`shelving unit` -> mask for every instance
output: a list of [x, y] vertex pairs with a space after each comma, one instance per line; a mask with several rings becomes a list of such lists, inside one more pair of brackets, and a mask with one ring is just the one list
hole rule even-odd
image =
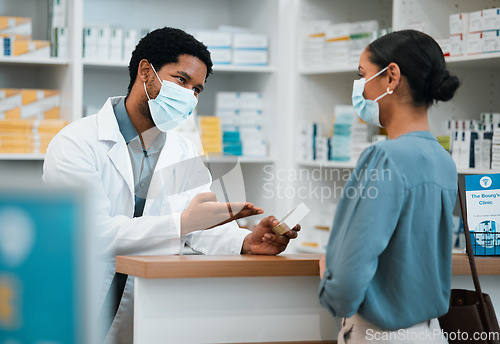
[[[303, 168], [354, 169], [356, 162], [312, 162], [296, 161], [295, 153], [296, 135], [299, 120], [307, 119], [322, 123], [324, 128], [329, 128], [334, 104], [351, 104], [351, 87], [357, 71], [357, 65], [329, 69], [303, 68], [299, 62], [301, 43], [301, 25], [304, 20], [327, 19], [335, 23], [377, 19], [382, 27], [402, 28], [408, 23], [418, 21], [433, 21], [429, 31], [436, 39], [448, 36], [448, 14], [500, 5], [497, 0], [436, 0], [409, 1], [405, 0], [253, 0], [195, 0], [191, 2], [148, 0], [138, 3], [131, 0], [68, 0], [68, 19], [71, 38], [69, 60], [47, 59], [41, 60], [0, 58], [0, 84], [4, 87], [40, 87], [61, 89], [62, 95], [62, 117], [70, 122], [82, 117], [85, 106], [100, 107], [108, 96], [125, 95], [128, 84], [128, 61], [87, 61], [82, 59], [82, 29], [88, 23], [108, 23], [113, 26], [136, 29], [161, 27], [167, 25], [193, 31], [200, 29], [215, 29], [220, 25], [248, 27], [252, 32], [267, 34], [270, 39], [270, 66], [248, 66], [214, 65], [214, 72], [207, 81], [206, 91], [201, 95], [198, 110], [198, 115], [213, 115], [215, 107], [215, 94], [219, 91], [251, 91], [262, 92], [265, 98], [266, 134], [270, 145], [269, 158], [240, 158], [250, 200], [266, 209], [266, 213], [282, 217], [300, 201], [307, 201], [314, 211], [308, 218], [314, 218], [314, 212], [322, 205], [319, 200], [302, 200], [295, 197], [268, 199], [262, 196], [264, 187], [296, 189], [301, 183], [293, 180], [279, 180], [278, 175]], [[500, 89], [500, 53], [447, 58], [450, 69], [464, 81], [454, 101], [434, 107], [430, 114], [432, 130], [437, 134], [447, 118], [473, 118], [483, 111], [494, 111], [500, 109], [500, 98], [495, 90]], [[28, 0], [18, 1], [0, 0], [7, 14], [34, 17], [34, 30], [41, 36], [46, 32], [47, 0]], [[41, 170], [44, 155], [0, 155], [0, 174], [5, 164], [19, 164], [22, 160], [33, 161]], [[463, 170], [460, 174], [489, 173], [493, 171]], [[215, 163], [229, 163], [232, 159], [218, 158]], [[189, 23], [178, 13], [190, 13]], [[329, 186], [328, 182], [322, 182], [321, 186]], [[144, 12], [144, 6], [152, 10]]]
[[21, 160], [38, 161], [43, 161], [45, 156], [44, 154], [0, 154], [0, 161], [17, 161]]

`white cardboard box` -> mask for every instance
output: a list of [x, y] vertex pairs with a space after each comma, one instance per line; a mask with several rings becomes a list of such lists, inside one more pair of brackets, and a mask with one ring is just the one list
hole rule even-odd
[[483, 50], [483, 33], [481, 32], [477, 32], [475, 33], [471, 33], [467, 34], [466, 43], [467, 48], [466, 49], [466, 54], [469, 55], [473, 55], [482, 54]]
[[499, 29], [494, 31], [484, 31], [483, 34], [483, 46], [482, 50], [484, 53], [495, 52], [499, 52], [500, 50], [500, 33]]
[[463, 34], [465, 34], [469, 32], [469, 13], [456, 13], [458, 14], [453, 14], [449, 16], [449, 25], [450, 35]]

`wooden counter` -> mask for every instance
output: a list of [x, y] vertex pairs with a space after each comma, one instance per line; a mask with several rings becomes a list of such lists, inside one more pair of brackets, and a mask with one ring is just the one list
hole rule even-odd
[[[249, 277], [274, 277], [297, 276], [319, 276], [318, 261], [321, 255], [315, 254], [300, 254], [296, 255], [270, 256], [244, 255], [212, 256], [196, 255], [174, 256], [116, 256], [116, 271], [138, 277], [150, 279], [197, 278]], [[500, 275], [500, 257], [475, 257], [479, 275]], [[453, 260], [452, 275], [469, 275], [470, 271], [468, 259], [466, 254], [453, 254]]]
[[[475, 258], [477, 270], [479, 275], [500, 275], [500, 256], [476, 256]], [[465, 253], [457, 253], [452, 255], [452, 275], [471, 275], [470, 268], [468, 257]]]
[[[134, 344], [194, 343], [294, 343], [298, 344], [315, 343], [334, 343], [339, 329], [339, 324], [319, 303], [318, 295], [320, 254], [301, 254], [277, 256], [242, 255], [209, 256], [199, 255], [169, 256], [116, 256], [116, 271], [135, 276]], [[479, 275], [500, 275], [500, 257], [475, 257]], [[469, 275], [470, 271], [467, 256], [463, 254], [453, 254], [452, 274], [457, 275]], [[282, 326], [283, 322], [293, 326]]]

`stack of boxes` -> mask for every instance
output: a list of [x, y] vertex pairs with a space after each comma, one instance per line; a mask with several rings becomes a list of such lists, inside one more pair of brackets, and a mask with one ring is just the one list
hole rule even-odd
[[32, 39], [32, 19], [27, 17], [4, 16], [0, 17], [0, 56], [39, 58], [43, 59], [51, 56], [61, 58], [68, 58], [68, 38], [69, 38], [67, 26], [67, 0], [49, 0], [49, 40], [36, 40]]
[[330, 153], [330, 160], [337, 161], [349, 161], [351, 158], [351, 152], [350, 148], [351, 140], [351, 129], [353, 121], [353, 106], [347, 106], [337, 105], [334, 110], [335, 118], [333, 126], [333, 135], [330, 141], [331, 146]]
[[199, 116], [198, 119], [199, 121], [198, 126], [200, 131], [201, 141], [202, 147], [205, 154], [214, 153], [218, 153], [222, 152], [222, 137], [220, 119], [214, 116]]
[[68, 123], [59, 119], [60, 111], [60, 96], [59, 91], [35, 89], [0, 89], [0, 153], [45, 153], [50, 140]]
[[150, 31], [147, 29], [140, 30], [130, 29], [125, 29], [113, 27], [109, 25], [87, 25], [83, 31], [83, 56], [85, 60], [110, 61], [116, 62], [129, 61], [132, 53], [140, 39]]
[[0, 17], [0, 56], [24, 57], [37, 58], [50, 58], [50, 42], [41, 40], [32, 40], [32, 23], [31, 18], [19, 17]]
[[[302, 60], [303, 66], [316, 66], [320, 69], [326, 65], [325, 61], [326, 47], [326, 34], [330, 21], [320, 20], [318, 21], [309, 21], [304, 23], [304, 33], [302, 43]], [[328, 54], [333, 55], [333, 54], [330, 50]], [[331, 37], [329, 38], [333, 39], [336, 37]]]
[[493, 170], [500, 170], [500, 127], [498, 126], [494, 128], [492, 140], [492, 146], [491, 153], [492, 151], [491, 168]]
[[493, 52], [500, 52], [500, 8], [494, 8], [468, 13], [461, 13], [450, 15], [449, 20], [450, 38], [443, 40], [437, 40], [446, 56], [452, 56], [475, 55]]
[[197, 39], [204, 43], [208, 48], [211, 54], [212, 62], [217, 65], [257, 66], [264, 66], [268, 65], [268, 36], [264, 35], [242, 32], [218, 31], [198, 31], [195, 35]]
[[378, 22], [373, 20], [360, 22], [350, 23], [331, 24], [329, 21], [322, 20], [320, 21], [311, 21], [304, 23], [304, 31], [302, 49], [302, 65], [304, 69], [332, 68], [347, 67], [358, 64], [360, 55], [369, 43], [387, 32], [387, 30], [379, 30]]
[[[321, 138], [322, 128], [321, 124], [309, 121], [302, 121], [299, 126], [298, 136], [297, 143], [298, 147], [297, 149], [300, 160], [305, 161], [309, 161], [316, 160], [316, 143], [323, 140], [317, 138]], [[322, 160], [328, 160], [329, 153], [326, 154], [326, 157], [320, 153]], [[320, 149], [327, 149], [328, 153], [328, 144], [327, 142], [326, 147], [323, 143]]]
[[50, 25], [51, 56], [61, 58], [68, 58], [69, 44], [69, 35], [67, 19], [67, 0], [50, 0], [49, 27]]
[[262, 94], [255, 92], [218, 92], [216, 100], [216, 116], [220, 118], [223, 134], [224, 154], [241, 155], [249, 157], [263, 157], [267, 156], [267, 144], [264, 139], [263, 126], [263, 103]]
[[334, 111], [335, 114], [333, 128], [333, 135], [329, 137], [322, 136], [322, 129], [321, 124], [307, 121], [302, 123], [299, 129], [298, 150], [300, 159], [304, 161], [309, 161], [313, 160], [318, 161], [356, 161], [364, 150], [372, 144], [369, 141], [369, 132], [367, 124], [361, 121], [355, 114], [353, 107], [349, 105], [336, 105]]
[[[498, 155], [494, 155], [494, 151], [498, 150], [493, 142], [496, 132], [498, 135], [498, 129], [500, 126], [500, 113], [481, 113], [481, 120], [448, 120], [446, 129], [449, 137], [450, 137], [449, 144], [453, 160], [459, 169], [478, 168], [499, 170], [500, 166], [497, 159]], [[495, 142], [500, 143], [498, 137]]]

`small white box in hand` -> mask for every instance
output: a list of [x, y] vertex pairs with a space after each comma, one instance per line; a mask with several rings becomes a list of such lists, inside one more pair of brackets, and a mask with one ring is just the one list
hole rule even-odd
[[309, 208], [303, 203], [302, 203], [286, 215], [283, 219], [277, 226], [272, 229], [277, 235], [282, 235], [291, 230], [310, 212]]

